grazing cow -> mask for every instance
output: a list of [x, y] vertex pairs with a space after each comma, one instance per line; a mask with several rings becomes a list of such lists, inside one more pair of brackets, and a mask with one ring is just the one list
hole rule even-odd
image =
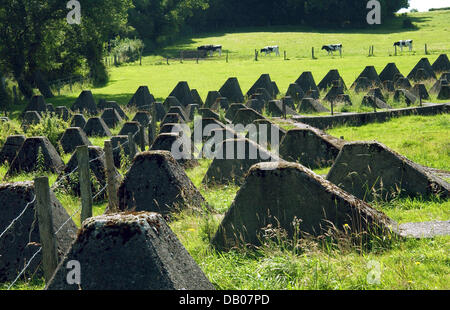
[[270, 54], [273, 52], [275, 52], [276, 56], [279, 56], [280, 55], [279, 51], [279, 47], [277, 46], [267, 46], [263, 48], [259, 51], [262, 53], [265, 53], [265, 55]]
[[402, 49], [400, 50], [403, 51], [403, 47], [409, 47], [409, 51], [412, 51], [412, 46], [413, 40], [401, 40], [397, 42], [395, 42], [393, 46], [398, 46]]
[[206, 51], [211, 55], [209, 56], [213, 56], [213, 53], [217, 51], [218, 51], [220, 56], [221, 56], [222, 50], [222, 46], [220, 45], [203, 45], [198, 47], [197, 50], [202, 50]]
[[331, 45], [326, 45], [322, 46], [322, 50], [326, 50], [328, 53], [329, 56], [331, 52], [332, 56], [334, 51], [339, 51], [340, 55], [342, 55], [342, 44], [329, 44]]

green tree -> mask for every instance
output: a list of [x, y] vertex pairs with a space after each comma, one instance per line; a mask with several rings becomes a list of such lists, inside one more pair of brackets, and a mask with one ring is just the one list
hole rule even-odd
[[34, 87], [38, 87], [43, 95], [48, 95], [45, 75], [60, 74], [72, 74], [85, 60], [95, 82], [104, 82], [107, 77], [106, 70], [102, 64], [103, 42], [127, 23], [127, 11], [132, 5], [130, 0], [100, 0], [82, 1], [81, 12], [81, 25], [68, 25], [66, 18], [69, 11], [66, 7], [66, 1], [56, 0], [0, 0], [0, 66], [13, 75], [23, 95], [28, 98], [32, 97]]
[[7, 90], [6, 83], [6, 81], [4, 85], [2, 78], [1, 73], [0, 76], [0, 112], [3, 112], [5, 116], [7, 116], [7, 112], [12, 100], [10, 95]]

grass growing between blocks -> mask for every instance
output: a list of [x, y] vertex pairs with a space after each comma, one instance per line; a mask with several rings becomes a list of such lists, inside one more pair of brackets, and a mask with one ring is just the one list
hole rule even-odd
[[450, 171], [450, 142], [448, 138], [450, 133], [450, 114], [442, 114], [433, 116], [409, 116], [391, 119], [390, 121], [382, 123], [374, 123], [358, 127], [348, 126], [342, 126], [327, 130], [330, 135], [337, 137], [343, 136], [346, 141], [361, 141], [376, 140], [380, 142], [416, 163], [426, 166], [447, 171]]
[[[289, 240], [268, 241], [260, 247], [251, 249], [247, 248], [236, 249], [228, 252], [217, 252], [209, 242], [218, 224], [219, 219], [215, 217], [200, 217], [186, 215], [171, 223], [170, 226], [216, 288], [233, 290], [238, 289], [258, 290], [273, 289], [388, 289], [450, 289], [449, 277], [450, 267], [447, 253], [450, 249], [450, 237], [437, 237], [433, 239], [419, 240], [394, 241], [386, 246], [370, 250], [362, 250], [343, 241], [336, 243], [322, 240], [301, 239], [294, 245]], [[375, 272], [380, 282], [367, 280]]]

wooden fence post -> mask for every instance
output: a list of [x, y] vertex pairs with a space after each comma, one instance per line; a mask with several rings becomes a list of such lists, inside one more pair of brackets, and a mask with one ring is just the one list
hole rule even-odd
[[228, 63], [228, 49], [226, 52], [226, 63]]
[[148, 134], [149, 144], [150, 148], [156, 136], [157, 117], [156, 112], [156, 106], [157, 105], [153, 104], [151, 106], [151, 121], [149, 125], [149, 132]]
[[38, 177], [34, 180], [36, 200], [36, 205], [39, 229], [40, 237], [40, 241], [42, 248], [42, 258], [44, 277], [47, 283], [51, 278], [58, 265], [58, 259], [55, 234], [54, 233], [52, 207], [50, 196], [50, 190], [48, 177]]
[[82, 208], [81, 213], [81, 223], [88, 218], [92, 217], [92, 210], [93, 202], [91, 185], [90, 174], [89, 157], [89, 153], [88, 146], [84, 145], [76, 148], [78, 162], [79, 176], [80, 188]]
[[314, 51], [314, 47], [312, 47], [312, 59], [315, 59]]
[[284, 60], [287, 60], [287, 53], [288, 52], [284, 51]]
[[331, 102], [331, 115], [334, 115], [334, 108], [333, 99]]
[[428, 55], [427, 44], [425, 44], [425, 55]]
[[116, 174], [113, 155], [113, 151], [112, 144], [111, 140], [107, 140], [104, 142], [105, 162], [105, 166], [106, 164], [105, 170], [107, 182], [108, 206], [108, 211], [113, 213], [118, 211], [119, 202], [117, 194], [117, 187]]
[[167, 65], [169, 65], [169, 57], [167, 55], [166, 62], [167, 60]]
[[132, 133], [128, 133], [128, 139], [130, 154], [130, 161], [132, 161], [133, 160], [135, 156], [137, 151], [136, 150], [136, 145], [134, 141], [134, 138]]
[[255, 48], [255, 61], [258, 61], [258, 52]]
[[139, 126], [139, 137], [140, 147], [141, 151], [145, 151], [146, 144], [145, 143], [145, 131], [144, 126], [140, 125]]
[[374, 94], [373, 96], [373, 104], [374, 112], [376, 113], [377, 112], [376, 107], [376, 98]]
[[397, 56], [397, 46], [395, 44], [394, 48], [395, 46], [395, 56]]

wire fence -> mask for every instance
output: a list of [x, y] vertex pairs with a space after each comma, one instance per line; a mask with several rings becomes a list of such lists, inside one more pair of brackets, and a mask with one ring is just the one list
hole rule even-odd
[[[14, 225], [23, 216], [30, 206], [34, 204], [37, 198], [36, 194], [34, 194], [32, 200], [26, 204], [24, 208], [17, 217], [14, 218], [11, 222], [4, 230], [0, 235], [0, 239], [6, 235], [6, 234]], [[42, 250], [42, 246], [40, 246], [38, 250], [34, 253], [24, 267], [13, 281], [8, 287], [7, 290], [11, 289], [30, 266], [32, 262], [36, 257]], [[82, 209], [82, 203], [79, 206], [55, 232], [54, 234], [55, 236], [64, 228], [66, 224], [76, 216]], [[78, 170], [79, 166], [77, 165], [72, 171], [60, 177], [58, 181], [53, 184], [50, 190], [54, 190], [62, 184], [62, 180], [69, 177]], [[109, 185], [107, 183], [104, 187], [99, 190], [96, 194], [92, 196], [92, 200], [94, 200], [104, 193]], [[121, 144], [119, 142], [119, 145], [112, 149], [113, 152], [126, 145], [130, 142], [129, 140]], [[104, 151], [101, 155], [89, 160], [89, 164], [104, 157], [105, 153]], [[123, 176], [119, 173], [115, 176], [114, 181], [115, 181]], [[33, 230], [36, 220], [36, 211], [35, 214], [35, 220], [33, 221], [31, 230]], [[30, 239], [27, 244], [28, 245], [30, 244], [31, 236], [31, 231], [30, 234]], [[133, 135], [133, 138], [139, 133], [137, 132]]]

